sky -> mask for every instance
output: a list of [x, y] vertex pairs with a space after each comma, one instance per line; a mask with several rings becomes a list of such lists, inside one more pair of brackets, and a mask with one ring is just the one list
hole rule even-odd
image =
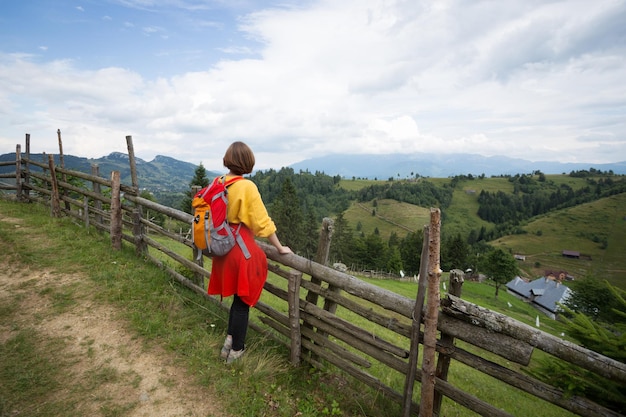
[[535, 161], [605, 163], [626, 161], [626, 0], [468, 0], [276, 0], [0, 0], [0, 153], [12, 153], [29, 133], [32, 153], [58, 153], [57, 129], [61, 129], [63, 153], [96, 159], [114, 152], [127, 152], [126, 136], [132, 136], [135, 156], [148, 161], [160, 154], [203, 166], [210, 170], [222, 170], [222, 157], [230, 142], [244, 140], [255, 151], [257, 169], [280, 168], [303, 160], [332, 154], [467, 153], [489, 156], [503, 155]]

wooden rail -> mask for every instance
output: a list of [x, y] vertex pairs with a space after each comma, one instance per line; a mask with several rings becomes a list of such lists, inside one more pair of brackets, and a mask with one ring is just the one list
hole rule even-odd
[[[325, 265], [332, 233], [332, 221], [325, 219], [316, 262], [294, 254], [280, 256], [270, 244], [258, 242], [270, 260], [269, 268], [279, 279], [266, 284], [265, 291], [285, 306], [279, 310], [261, 301], [256, 307], [261, 314], [259, 323], [250, 323], [252, 328], [269, 336], [290, 349], [290, 362], [296, 365], [306, 362], [315, 367], [331, 364], [397, 402], [402, 407], [403, 415], [438, 415], [444, 397], [484, 416], [510, 416], [519, 411], [512, 406], [505, 411], [448, 382], [448, 374], [454, 372], [454, 361], [461, 363], [497, 379], [504, 384], [581, 416], [621, 416], [619, 412], [607, 409], [581, 396], [571, 396], [518, 370], [530, 363], [533, 350], [539, 349], [559, 360], [572, 363], [611, 381], [626, 383], [626, 365], [507, 317], [460, 299], [463, 271], [452, 271], [450, 283], [453, 289], [438, 302], [438, 279], [439, 275], [438, 232], [429, 234], [439, 211], [433, 209], [430, 226], [425, 229], [425, 247], [422, 251], [422, 265], [434, 267], [421, 272], [421, 276], [429, 275], [429, 305], [424, 307], [425, 279], [421, 280], [417, 298], [412, 300], [363, 281]], [[183, 225], [190, 225], [192, 215], [156, 203], [139, 196], [135, 168], [132, 186], [117, 183], [118, 174], [106, 179], [97, 176], [97, 166], [88, 174], [57, 167], [53, 163], [37, 162], [22, 154], [18, 145], [15, 162], [2, 162], [1, 166], [16, 165], [16, 173], [11, 177], [3, 174], [0, 178], [13, 178], [18, 186], [4, 188], [16, 192], [17, 199], [44, 203], [60, 213], [111, 234], [113, 247], [119, 248], [122, 240], [136, 247], [137, 253], [163, 267], [177, 282], [204, 296], [211, 302], [218, 302], [206, 294], [202, 282], [211, 275], [193, 255], [185, 258], [150, 236], [157, 235], [192, 249], [192, 242], [180, 234], [171, 232], [143, 217], [144, 209], [158, 212]], [[404, 390], [390, 386], [371, 369], [383, 367], [385, 376], [394, 371], [404, 382]], [[158, 252], [191, 271], [197, 278], [188, 279], [154, 255]], [[359, 327], [337, 314], [338, 306], [364, 318], [368, 325]], [[430, 362], [417, 369], [418, 348], [425, 340], [429, 341], [424, 352]], [[88, 182], [89, 186], [81, 187], [70, 184], [71, 177]], [[479, 352], [485, 352], [503, 359], [497, 362], [483, 358]], [[131, 166], [134, 160], [132, 138], [127, 138]], [[414, 383], [421, 384], [421, 399], [412, 394]], [[468, 349], [455, 346], [455, 339], [471, 345]], [[118, 233], [120, 241], [113, 241]]]

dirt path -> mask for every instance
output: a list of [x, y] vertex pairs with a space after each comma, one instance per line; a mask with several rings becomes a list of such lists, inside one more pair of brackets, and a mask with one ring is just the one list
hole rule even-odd
[[[150, 345], [127, 330], [114, 307], [97, 302], [89, 291], [88, 279], [81, 276], [51, 274], [47, 271], [33, 271], [22, 265], [10, 264], [0, 253], [0, 306], [11, 306], [12, 316], [7, 320], [0, 316], [0, 345], [9, 340], [21, 329], [28, 328], [47, 339], [61, 340], [62, 356], [69, 365], [63, 372], [65, 385], [61, 392], [55, 394], [56, 400], [77, 404], [76, 415], [94, 416], [111, 415], [111, 410], [116, 410], [118, 416], [158, 416], [162, 417], [185, 416], [228, 417], [221, 410], [216, 394], [207, 388], [198, 386], [181, 365], [177, 365], [175, 357], [158, 346]], [[71, 290], [71, 301], [60, 307], [57, 299]], [[29, 410], [10, 409], [8, 416], [30, 415]], [[20, 220], [3, 217], [0, 221], [19, 222]]]

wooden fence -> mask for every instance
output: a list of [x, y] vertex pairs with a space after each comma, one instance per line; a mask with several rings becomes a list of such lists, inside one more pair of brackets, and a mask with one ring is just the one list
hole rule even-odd
[[[581, 396], [573, 396], [528, 375], [522, 369], [530, 363], [533, 350], [538, 349], [558, 360], [574, 364], [606, 379], [607, 383], [626, 383], [626, 365], [500, 314], [462, 300], [460, 296], [464, 276], [462, 271], [454, 270], [450, 272], [449, 293], [440, 298], [439, 240], [440, 211], [432, 208], [430, 224], [425, 227], [417, 299], [409, 299], [326, 266], [332, 233], [332, 220], [324, 218], [318, 251], [313, 261], [294, 254], [280, 256], [270, 244], [258, 242], [270, 260], [269, 269], [284, 280], [282, 285], [267, 283], [264, 290], [285, 305], [278, 310], [260, 301], [256, 307], [260, 312], [260, 323], [250, 323], [255, 330], [269, 335], [290, 349], [290, 360], [295, 366], [304, 361], [315, 367], [331, 364], [400, 404], [402, 415], [438, 416], [445, 397], [482, 416], [527, 415], [512, 405], [505, 411], [449, 382], [448, 375], [453, 369], [453, 359], [530, 395], [582, 416], [621, 416], [620, 412], [607, 409]], [[161, 205], [139, 196], [132, 138], [127, 136], [132, 185], [120, 184], [120, 172], [112, 172], [110, 180], [100, 177], [97, 166], [93, 166], [91, 174], [68, 170], [63, 167], [61, 138], [59, 131], [60, 164], [56, 164], [51, 154], [45, 162], [30, 159], [30, 137], [26, 134], [26, 152], [17, 144], [15, 161], [0, 164], [15, 167], [15, 173], [0, 176], [0, 189], [14, 191], [18, 200], [40, 202], [49, 205], [52, 216], [72, 216], [86, 225], [110, 233], [112, 246], [120, 249], [124, 240], [135, 246], [137, 253], [166, 269], [176, 281], [216, 303], [214, 298], [206, 295], [203, 281], [211, 275], [193, 255], [185, 258], [150, 236], [157, 234], [193, 248], [191, 242], [179, 233], [172, 233], [143, 216], [146, 210], [158, 212], [176, 221], [191, 224], [191, 214]], [[373, 367], [385, 369], [385, 376], [394, 371], [405, 381], [402, 390], [389, 386], [380, 376], [367, 371]], [[363, 318], [367, 325], [359, 327], [336, 314], [339, 306]], [[189, 279], [161, 260], [166, 257], [192, 271], [196, 278]], [[70, 178], [78, 178], [90, 184], [90, 189], [72, 185]], [[417, 363], [420, 344], [423, 348], [421, 368]], [[456, 345], [457, 339], [462, 341], [472, 346], [464, 349]], [[419, 402], [414, 392], [415, 382], [420, 384]], [[14, 183], [6, 183], [3, 179], [12, 178]], [[158, 258], [154, 251], [163, 253]]]

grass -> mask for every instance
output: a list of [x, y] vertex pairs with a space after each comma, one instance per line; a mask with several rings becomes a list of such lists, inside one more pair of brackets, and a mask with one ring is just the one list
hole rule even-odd
[[[67, 219], [50, 219], [45, 208], [35, 205], [18, 204], [0, 199], [0, 215], [22, 219], [30, 228], [15, 227], [0, 221], [0, 260], [18, 273], [26, 264], [32, 270], [49, 270], [56, 274], [84, 274], [88, 279], [86, 284], [97, 302], [116, 305], [138, 338], [161, 345], [177, 358], [177, 362], [194, 376], [193, 383], [208, 387], [219, 393], [225, 409], [232, 415], [294, 416], [298, 414], [310, 416], [342, 415], [347, 416], [391, 416], [399, 414], [399, 408], [369, 389], [353, 383], [339, 372], [310, 371], [307, 367], [293, 368], [288, 365], [286, 348], [251, 330], [248, 337], [249, 355], [230, 368], [216, 357], [225, 333], [226, 313], [200, 296], [172, 282], [166, 274], [153, 265], [135, 257], [134, 248], [125, 247], [121, 252], [111, 251], [107, 236], [77, 226]], [[116, 373], [104, 366], [72, 397], [58, 395], [70, 377], [62, 372], [64, 362], [57, 357], [64, 340], [45, 339], [35, 328], [23, 328], [12, 339], [0, 342], [0, 406], [7, 410], [34, 404], [55, 404], [57, 414], [36, 414], [69, 416], [88, 388], [98, 382], [115, 381], [133, 384], [133, 376]], [[523, 415], [550, 416], [567, 416], [571, 414], [513, 390], [472, 369], [454, 362], [450, 375], [450, 381], [504, 409], [515, 403], [512, 414], [523, 409]], [[495, 289], [489, 285], [466, 282], [463, 289], [463, 298], [508, 315], [533, 326], [537, 313], [533, 308], [503, 292], [495, 299]], [[84, 286], [68, 285], [58, 290], [41, 290], [55, 305], [54, 314], [58, 314], [81, 300]], [[418, 286], [411, 282], [366, 280], [413, 299]], [[368, 370], [401, 393], [404, 376], [379, 366]], [[1, 298], [0, 303], [0, 326], [10, 326], [19, 313], [11, 299]], [[133, 404], [111, 402], [102, 398], [103, 415], [126, 415], [132, 411]], [[444, 399], [444, 415], [471, 416], [466, 409]], [[542, 320], [542, 329], [558, 335], [563, 330], [558, 322]], [[409, 342], [398, 335], [380, 330], [380, 336], [398, 344]], [[261, 300], [283, 311], [285, 307], [268, 293], [264, 293]], [[361, 318], [340, 308], [340, 314], [358, 325], [365, 325]], [[271, 274], [269, 280], [284, 285], [284, 279]], [[16, 369], [29, 369], [23, 382]], [[177, 250], [190, 255], [190, 249], [181, 245]], [[32, 382], [36, 380], [43, 381], [44, 389]], [[17, 383], [21, 387], [18, 394], [13, 386]], [[415, 395], [419, 398], [419, 383]]]
[[[70, 219], [52, 219], [44, 206], [21, 204], [0, 199], [0, 216], [19, 219], [15, 224], [0, 220], [0, 263], [18, 274], [24, 271], [49, 271], [60, 278], [67, 274], [84, 275], [87, 279], [60, 287], [39, 289], [39, 294], [54, 303], [52, 314], [59, 314], [84, 300], [83, 293], [88, 290], [91, 302], [115, 305], [133, 333], [146, 343], [156, 343], [175, 357], [177, 362], [194, 377], [188, 383], [208, 387], [217, 393], [225, 411], [231, 415], [254, 416], [293, 416], [305, 409], [309, 416], [324, 416], [341, 411], [344, 415], [385, 415], [388, 403], [384, 400], [374, 401], [370, 391], [357, 390], [333, 374], [322, 371], [311, 371], [306, 367], [294, 368], [290, 366], [286, 349], [264, 336], [250, 330], [248, 338], [248, 354], [239, 362], [228, 368], [218, 355], [225, 333], [227, 315], [219, 307], [187, 289], [174, 283], [166, 273], [150, 263], [137, 258], [133, 248], [125, 244], [122, 251], [111, 251], [109, 237], [72, 223]], [[63, 358], [56, 346], [62, 346], [63, 340], [46, 339], [34, 323], [8, 339], [0, 338], [0, 415], [9, 415], [10, 410], [29, 410], [31, 406], [39, 410], [28, 415], [73, 416], [76, 408], [96, 384], [109, 381], [133, 385], [133, 377], [117, 374], [105, 366], [99, 369], [88, 379], [65, 374]], [[15, 291], [0, 299], [0, 330], [9, 329], [22, 313], [14, 307], [30, 287], [22, 286], [22, 291]], [[119, 416], [130, 414], [137, 404], [114, 401], [103, 396], [100, 400], [102, 415]], [[93, 351], [86, 340], [84, 357], [93, 356]], [[42, 316], [37, 316], [36, 321], [47, 320]], [[66, 392], [77, 383], [73, 392]], [[73, 362], [82, 357], [70, 357]]]
[[[489, 243], [515, 253], [526, 255], [526, 261], [519, 264], [526, 278], [536, 278], [544, 275], [546, 271], [565, 271], [575, 277], [592, 276], [603, 279], [620, 288], [626, 289], [626, 227], [626, 192], [592, 202], [538, 216], [521, 225], [525, 234], [507, 235]], [[354, 230], [360, 224], [361, 231], [367, 235], [376, 230], [385, 241], [393, 231], [403, 238], [408, 230], [418, 230], [429, 221], [429, 209], [391, 200], [382, 200], [377, 202], [376, 212], [388, 221], [372, 215], [374, 208], [373, 202], [354, 204], [345, 212], [345, 218]], [[451, 205], [442, 211], [442, 239], [459, 233], [466, 237], [471, 230], [478, 230], [483, 227], [490, 229], [493, 225], [480, 219], [477, 214], [479, 193], [484, 190], [491, 192], [513, 192], [513, 184], [506, 178], [477, 178], [459, 181], [454, 191]], [[587, 179], [571, 177], [567, 175], [546, 175], [546, 180], [558, 185], [567, 185], [576, 190], [589, 185]], [[378, 182], [370, 180], [342, 180], [340, 186], [352, 191]], [[568, 259], [561, 256], [564, 249], [578, 251], [592, 259]], [[451, 179], [441, 178], [429, 178], [428, 180], [440, 186], [449, 183]]]
[[[617, 287], [626, 288], [626, 265], [624, 255], [626, 236], [626, 224], [624, 208], [626, 204], [626, 193], [624, 193], [545, 215], [527, 224], [524, 228], [527, 234], [506, 236], [492, 243], [513, 252], [526, 255], [526, 261], [519, 264], [530, 276], [542, 276], [546, 270], [564, 270], [577, 277], [589, 275], [605, 279]], [[574, 250], [592, 258], [571, 259], [562, 256], [562, 250]]]
[[[373, 202], [361, 203], [354, 202], [346, 212], [345, 216], [354, 232], [369, 235], [374, 233], [377, 228], [381, 237], [386, 242], [389, 238], [391, 234], [395, 232], [399, 237], [404, 237], [409, 231], [414, 231], [421, 230], [424, 224], [428, 224], [430, 213], [429, 209], [405, 203], [401, 203], [394, 200], [378, 200], [375, 207]], [[371, 214], [375, 211], [376, 215]]]

